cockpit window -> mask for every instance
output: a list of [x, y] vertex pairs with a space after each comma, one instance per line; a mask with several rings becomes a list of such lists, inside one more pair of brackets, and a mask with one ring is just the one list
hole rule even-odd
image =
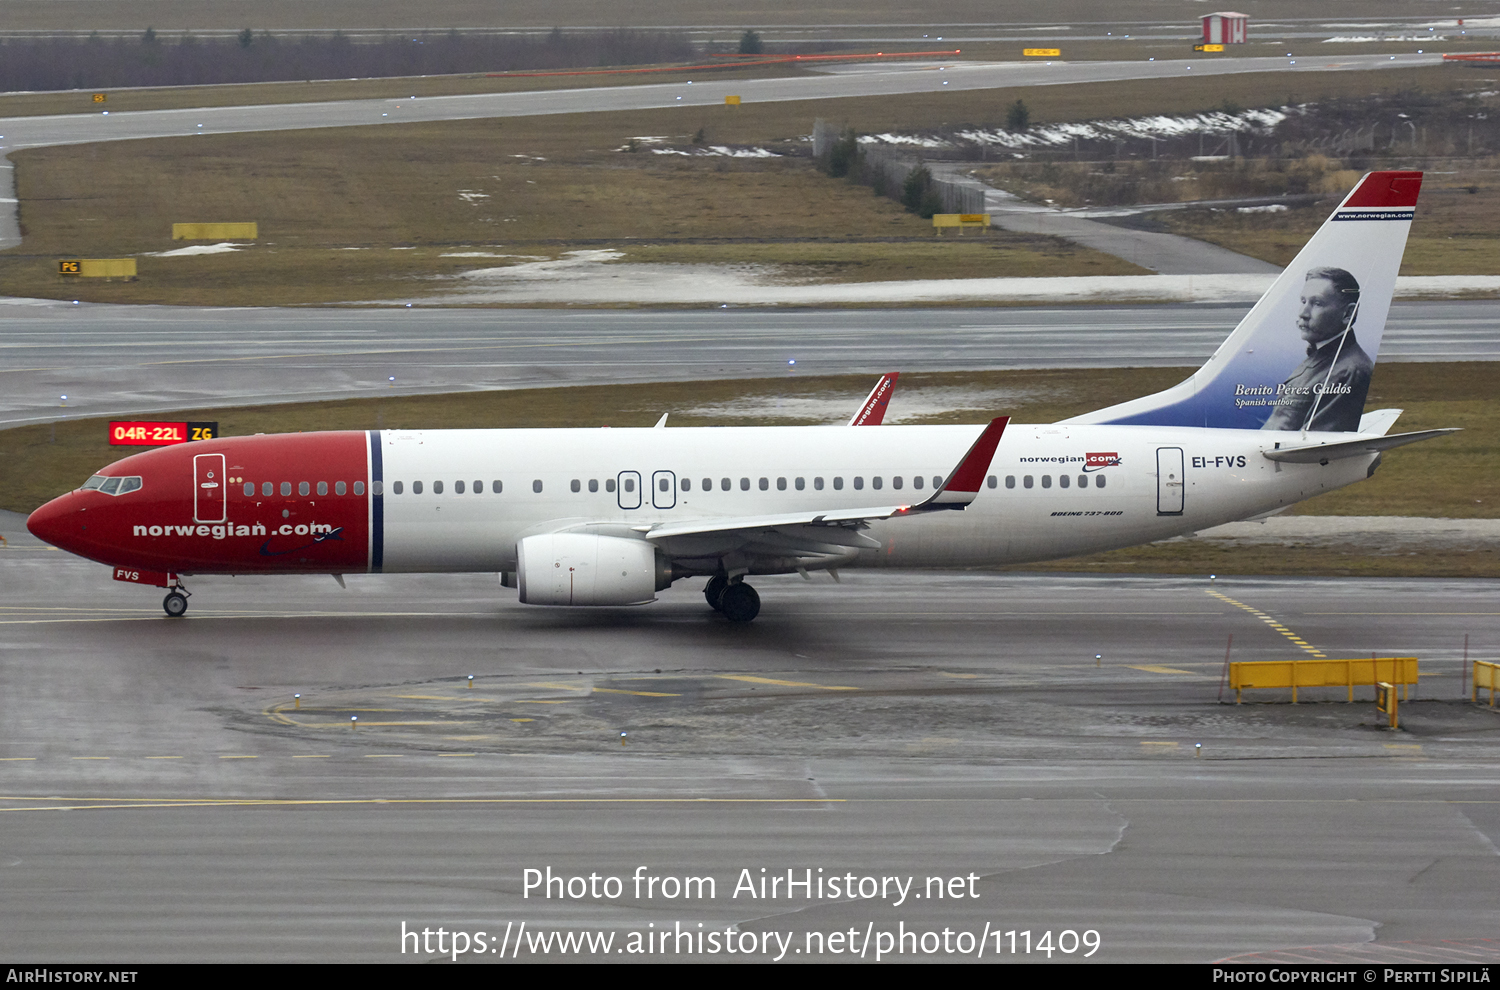
[[143, 487], [143, 479], [139, 476], [117, 477], [108, 477], [100, 475], [94, 475], [82, 486], [82, 490], [97, 490], [104, 494], [115, 495], [120, 495], [139, 490]]

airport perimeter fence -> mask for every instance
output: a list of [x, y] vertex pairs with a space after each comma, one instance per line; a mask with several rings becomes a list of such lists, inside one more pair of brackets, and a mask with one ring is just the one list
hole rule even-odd
[[[906, 203], [909, 208], [925, 217], [938, 213], [978, 214], [985, 212], [984, 188], [976, 182], [959, 182], [933, 174], [924, 159], [907, 151], [872, 144], [857, 144], [857, 152], [844, 168], [830, 174], [842, 174], [853, 180], [871, 186], [875, 192]], [[826, 170], [841, 140], [847, 140], [849, 134], [820, 118], [815, 121], [813, 133], [813, 152], [815, 160]], [[926, 173], [915, 183], [920, 189], [912, 189], [907, 184], [920, 169]]]

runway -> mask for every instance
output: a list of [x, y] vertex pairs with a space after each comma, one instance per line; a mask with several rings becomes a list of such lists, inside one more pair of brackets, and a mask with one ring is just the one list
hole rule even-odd
[[[1246, 310], [1238, 307], [1142, 306], [911, 310], [580, 312], [553, 310], [306, 310], [44, 305], [6, 306], [0, 329], [0, 425], [219, 406], [499, 388], [807, 375], [1058, 367], [1183, 366], [1200, 364], [1225, 339]], [[1382, 361], [1500, 360], [1500, 343], [1494, 334], [1500, 303], [1493, 301], [1394, 304], [1380, 355]]]
[[[828, 946], [831, 933], [965, 932], [968, 945], [886, 958], [973, 959], [976, 940], [1013, 958], [982, 931], [1073, 932], [1075, 961], [1085, 932], [1099, 933], [1096, 961], [1203, 961], [1300, 949], [1303, 958], [1432, 960], [1461, 949], [1494, 962], [1500, 834], [1500, 715], [1460, 701], [1463, 634], [1473, 656], [1493, 656], [1500, 637], [1495, 581], [1283, 580], [845, 572], [843, 582], [759, 579], [765, 610], [753, 626], [732, 628], [705, 607], [694, 584], [640, 609], [554, 610], [522, 607], [489, 576], [351, 577], [345, 592], [328, 579], [200, 579], [186, 620], [161, 618], [156, 591], [109, 582], [106, 570], [20, 540], [0, 554], [0, 718], [8, 728], [0, 747], [0, 953], [17, 960], [420, 961], [435, 958], [400, 939], [401, 926], [487, 934], [491, 961], [506, 926], [616, 934], [610, 959], [657, 958], [617, 951], [631, 937], [662, 930], [780, 933], [790, 958], [848, 959]], [[1399, 733], [1381, 730], [1366, 688], [1356, 703], [1218, 704], [1226, 641], [1237, 660], [1289, 658], [1296, 648], [1242, 605], [1261, 610], [1331, 655], [1420, 655], [1423, 675]], [[926, 897], [748, 897], [739, 882], [771, 875], [906, 878]], [[525, 869], [622, 880], [620, 897], [527, 896]], [[648, 876], [713, 878], [715, 896], [636, 895], [629, 880], [643, 866]], [[507, 961], [574, 958], [524, 941]], [[737, 958], [677, 946], [667, 958]]]
[[1296, 73], [1370, 70], [1442, 64], [1440, 54], [1365, 55], [1344, 53], [1297, 59], [1266, 57], [1171, 61], [980, 63], [957, 62], [920, 72], [898, 65], [871, 64], [865, 70], [782, 78], [747, 80], [694, 79], [655, 84], [525, 92], [253, 106], [0, 118], [0, 150], [144, 138], [593, 112], [721, 105], [727, 95], [738, 95], [746, 102], [777, 102], [1114, 81], [1265, 72]]

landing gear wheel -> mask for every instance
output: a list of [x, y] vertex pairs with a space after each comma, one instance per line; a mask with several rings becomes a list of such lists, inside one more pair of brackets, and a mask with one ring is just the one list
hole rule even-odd
[[704, 588], [705, 601], [716, 611], [722, 611], [722, 597], [725, 591], [729, 586], [727, 579], [722, 576], [713, 576]]
[[172, 591], [163, 599], [163, 607], [168, 617], [182, 617], [188, 609], [188, 601], [186, 596], [177, 591]]
[[760, 609], [760, 600], [757, 592], [749, 585], [742, 583], [728, 585], [720, 598], [720, 609], [729, 621], [739, 623], [748, 623], [756, 617]]

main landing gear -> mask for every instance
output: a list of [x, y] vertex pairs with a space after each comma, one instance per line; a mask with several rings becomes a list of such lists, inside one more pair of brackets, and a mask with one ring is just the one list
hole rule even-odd
[[704, 590], [705, 599], [710, 606], [723, 614], [729, 621], [739, 623], [748, 623], [756, 617], [760, 609], [760, 598], [754, 588], [740, 581], [730, 582], [725, 577], [716, 575], [709, 581]]
[[168, 617], [177, 618], [182, 617], [188, 609], [188, 593], [184, 587], [176, 586], [166, 595], [163, 601], [163, 607]]

